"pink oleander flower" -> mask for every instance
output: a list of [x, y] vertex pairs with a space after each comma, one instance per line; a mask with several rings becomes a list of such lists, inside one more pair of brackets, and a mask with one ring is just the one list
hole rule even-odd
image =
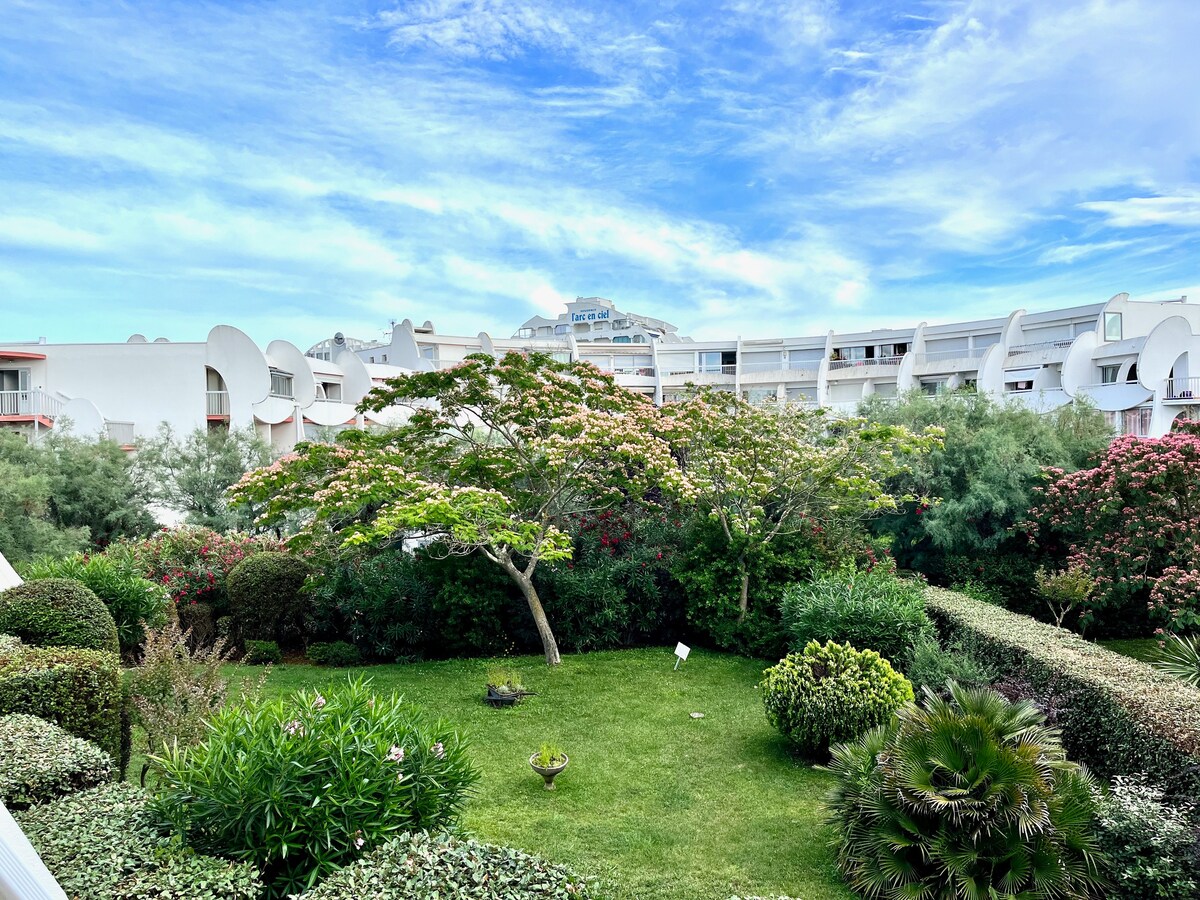
[[317, 694], [312, 704], [314, 709], [319, 709], [323, 708], [327, 704], [325, 699], [321, 694]]
[[390, 749], [387, 756], [389, 760], [399, 763], [403, 761], [405, 757], [405, 752], [404, 748], [396, 745], [393, 745]]
[[431, 752], [437, 759], [444, 759], [445, 755], [445, 749], [442, 742], [436, 742], [431, 748]]
[[304, 730], [303, 725], [299, 720], [293, 720], [282, 725], [283, 729], [290, 735], [303, 734]]

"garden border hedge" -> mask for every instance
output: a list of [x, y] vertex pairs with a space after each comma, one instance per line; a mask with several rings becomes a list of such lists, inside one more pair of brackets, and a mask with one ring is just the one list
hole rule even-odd
[[110, 756], [93, 743], [71, 735], [55, 724], [27, 714], [9, 714], [0, 717], [0, 801], [10, 809], [21, 809], [113, 781], [114, 763]]
[[1154, 669], [1146, 663], [1111, 652], [1068, 631], [942, 588], [926, 588], [927, 609], [944, 638], [958, 641], [966, 651], [994, 665], [1002, 675], [1021, 675], [1037, 689], [1067, 695], [1058, 721], [1068, 755], [1104, 778], [1143, 772], [1175, 793], [1200, 798], [1200, 690]]

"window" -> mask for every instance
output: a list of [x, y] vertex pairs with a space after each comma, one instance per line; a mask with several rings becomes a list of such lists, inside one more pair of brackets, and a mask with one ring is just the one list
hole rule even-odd
[[632, 342], [630, 336], [624, 335], [615, 336], [611, 341], [615, 344], [627, 344]]
[[554, 334], [559, 335], [564, 335], [570, 332], [570, 326], [566, 324], [562, 324], [554, 326]]
[[1120, 366], [1118, 365], [1107, 365], [1101, 367], [1101, 384], [1114, 384], [1117, 382]]
[[270, 374], [271, 378], [270, 392], [271, 396], [290, 399], [294, 397], [293, 380], [293, 375], [272, 369]]
[[1122, 314], [1118, 313], [1104, 313], [1104, 340], [1110, 342], [1116, 342], [1122, 340]]
[[630, 320], [626, 319], [614, 319], [612, 322], [612, 330], [628, 330], [631, 326]]
[[534, 328], [524, 327], [519, 329], [518, 334], [518, 338], [525, 339], [533, 338], [536, 333]]

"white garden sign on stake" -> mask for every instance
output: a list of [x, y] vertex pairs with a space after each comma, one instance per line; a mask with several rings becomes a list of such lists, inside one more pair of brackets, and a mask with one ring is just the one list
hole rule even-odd
[[690, 647], [680, 642], [676, 645], [675, 654], [677, 658], [674, 669], [677, 670], [681, 662], [687, 659], [687, 658], [690, 653]]

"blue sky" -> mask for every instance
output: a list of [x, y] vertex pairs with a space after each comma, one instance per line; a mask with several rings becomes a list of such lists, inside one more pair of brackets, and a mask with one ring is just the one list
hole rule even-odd
[[0, 339], [121, 340], [131, 333], [200, 340], [214, 323], [236, 324], [261, 342], [284, 337], [304, 346], [337, 331], [373, 338], [394, 318], [432, 319], [440, 332], [509, 334], [525, 319], [578, 295], [611, 297], [621, 307], [668, 319], [696, 337], [798, 335], [928, 320], [933, 322], [1100, 301], [1121, 290], [1143, 299], [1200, 293], [1200, 4], [1194, 0], [1043, 0], [576, 3], [559, 0], [424, 0], [398, 3], [0, 2]]

